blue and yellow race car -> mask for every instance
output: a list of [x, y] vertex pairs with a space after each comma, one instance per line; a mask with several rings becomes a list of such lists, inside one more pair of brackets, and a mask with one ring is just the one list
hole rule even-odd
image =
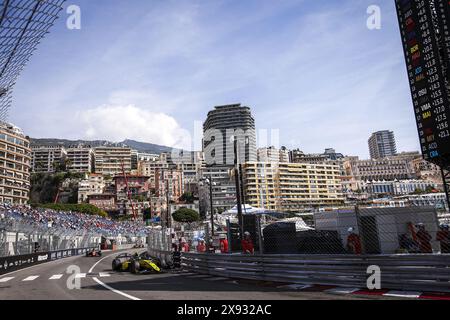
[[112, 271], [129, 271], [134, 274], [141, 273], [161, 273], [161, 265], [159, 260], [149, 256], [147, 252], [145, 252], [140, 254], [136, 253], [132, 255], [127, 253], [119, 254], [112, 262]]

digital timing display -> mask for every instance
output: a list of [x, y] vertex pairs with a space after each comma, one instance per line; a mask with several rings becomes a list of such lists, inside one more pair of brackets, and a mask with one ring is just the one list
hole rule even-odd
[[404, 50], [414, 108], [422, 151], [425, 159], [439, 164], [442, 160], [450, 155], [450, 131], [449, 124], [450, 120], [449, 89], [445, 86], [448, 82], [448, 66], [450, 47], [448, 24], [449, 0], [396, 0], [396, 4], [399, 23]]

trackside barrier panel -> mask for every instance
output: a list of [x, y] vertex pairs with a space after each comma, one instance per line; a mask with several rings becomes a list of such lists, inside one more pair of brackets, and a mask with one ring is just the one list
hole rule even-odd
[[83, 255], [87, 252], [98, 247], [91, 247], [87, 248], [77, 248], [69, 250], [56, 251], [48, 252], [44, 252], [14, 256], [0, 257], [0, 275], [35, 265], [56, 260], [68, 257], [75, 256]]
[[224, 277], [290, 283], [328, 285], [349, 287], [366, 288], [369, 275], [367, 271], [368, 267], [374, 265], [379, 266], [381, 270], [381, 289], [393, 289], [419, 291], [429, 291], [450, 292], [450, 255], [381, 255], [377, 256], [321, 255], [231, 255], [209, 254], [181, 253], [182, 267], [187, 270], [199, 273]]

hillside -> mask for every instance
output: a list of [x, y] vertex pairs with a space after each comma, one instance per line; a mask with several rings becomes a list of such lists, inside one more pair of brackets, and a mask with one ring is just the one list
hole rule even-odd
[[31, 138], [31, 146], [61, 146], [68, 147], [79, 144], [90, 145], [91, 147], [106, 146], [127, 146], [138, 151], [138, 152], [147, 153], [160, 154], [164, 152], [171, 152], [172, 148], [155, 144], [130, 140], [128, 139], [122, 142], [117, 143], [105, 140], [69, 140], [65, 139], [43, 138], [39, 139], [35, 138]]

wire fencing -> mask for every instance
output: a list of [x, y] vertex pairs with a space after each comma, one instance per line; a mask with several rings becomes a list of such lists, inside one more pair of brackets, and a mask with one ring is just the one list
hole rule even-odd
[[[378, 208], [362, 208], [354, 207], [352, 208], [315, 213], [299, 216], [268, 213], [256, 214], [244, 214], [241, 222], [236, 215], [227, 216], [223, 215], [214, 218], [214, 235], [212, 235], [210, 223], [206, 221], [194, 224], [175, 224], [173, 229], [152, 228], [149, 239], [149, 247], [161, 250], [195, 253], [238, 254], [296, 254], [319, 255], [378, 255], [401, 254], [450, 254], [450, 234], [446, 217], [439, 217], [433, 207]], [[241, 225], [244, 233], [241, 235]]]

